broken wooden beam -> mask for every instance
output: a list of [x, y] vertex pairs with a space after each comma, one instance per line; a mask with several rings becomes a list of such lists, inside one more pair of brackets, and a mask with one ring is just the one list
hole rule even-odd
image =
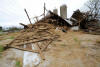
[[13, 45], [15, 45], [18, 46], [26, 44], [34, 43], [43, 41], [50, 40], [52, 39], [42, 39], [40, 40], [34, 41], [32, 40], [28, 42], [17, 43]]
[[25, 8], [24, 10], [29, 20], [30, 24], [32, 24], [32, 23], [28, 14]]
[[45, 61], [45, 58], [40, 48], [39, 49], [39, 44], [37, 42], [37, 45], [40, 55], [43, 61], [44, 59]]
[[30, 28], [28, 26], [22, 23], [18, 23], [23, 26], [24, 26], [24, 29]]
[[36, 53], [40, 53], [39, 52], [38, 50], [31, 50], [23, 48], [16, 46], [9, 46], [9, 48], [14, 48], [19, 50], [32, 52]]
[[49, 45], [51, 43], [52, 43], [53, 40], [51, 40], [43, 49], [42, 47], [42, 51], [45, 51]]

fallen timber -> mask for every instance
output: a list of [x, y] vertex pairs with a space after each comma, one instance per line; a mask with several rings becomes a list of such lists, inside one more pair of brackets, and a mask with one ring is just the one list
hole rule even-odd
[[[59, 38], [59, 35], [58, 35], [53, 31], [57, 28], [55, 27], [60, 27], [66, 29], [66, 30], [72, 26], [59, 16], [55, 14], [50, 11], [49, 10], [50, 15], [45, 16], [45, 21], [44, 19], [44, 18], [43, 18], [35, 23], [36, 24], [32, 24], [26, 25], [22, 23], [20, 23], [23, 27], [24, 25], [24, 29], [20, 31], [20, 35], [17, 36], [12, 42], [7, 45], [9, 48], [13, 48], [18, 49], [23, 51], [27, 51], [32, 52], [39, 53], [41, 57], [43, 60], [45, 59], [43, 54], [44, 50], [45, 52], [47, 48], [48, 50], [48, 47], [51, 43]], [[32, 45], [35, 45], [36, 47], [36, 49], [32, 49]], [[25, 46], [27, 47], [24, 47]]]

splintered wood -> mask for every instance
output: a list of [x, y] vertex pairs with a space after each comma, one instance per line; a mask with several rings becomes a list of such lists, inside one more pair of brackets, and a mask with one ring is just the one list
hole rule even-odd
[[8, 47], [17, 49], [25, 51], [34, 52], [39, 53], [42, 59], [44, 60], [45, 59], [42, 53], [44, 51], [45, 51], [50, 44], [60, 36], [58, 35], [57, 35], [53, 32], [54, 30], [54, 26], [50, 24], [46, 23], [36, 23], [32, 25], [33, 26], [29, 25], [27, 26], [29, 27], [21, 31], [19, 36], [14, 39], [9, 45], [8, 43]]

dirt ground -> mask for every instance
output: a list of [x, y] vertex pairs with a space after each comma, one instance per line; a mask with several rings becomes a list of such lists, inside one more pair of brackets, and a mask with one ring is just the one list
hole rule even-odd
[[[45, 57], [45, 60], [43, 61], [38, 65], [35, 67], [100, 67], [100, 35], [94, 35], [88, 34], [81, 32], [77, 32], [69, 31], [66, 33], [61, 32], [63, 31], [55, 30], [58, 35], [60, 35], [60, 38], [56, 41], [55, 41], [51, 44], [49, 46], [47, 50], [43, 53]], [[22, 64], [23, 56], [23, 51], [22, 51], [15, 49], [9, 49], [7, 50], [2, 52], [0, 58], [0, 67], [16, 67], [17, 65], [17, 61], [20, 61], [20, 67], [22, 67], [23, 63]], [[6, 43], [10, 42], [15, 37], [17, 37], [15, 36], [19, 34], [17, 33], [9, 33], [11, 34], [7, 34], [0, 36], [0, 45], [4, 45]]]

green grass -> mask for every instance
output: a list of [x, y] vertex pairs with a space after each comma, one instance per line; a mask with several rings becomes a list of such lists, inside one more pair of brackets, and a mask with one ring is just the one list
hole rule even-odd
[[3, 34], [0, 34], [1, 37]]
[[2, 53], [0, 51], [0, 58], [2, 58]]
[[0, 52], [3, 52], [4, 50], [4, 48], [1, 44], [0, 46]]
[[75, 37], [74, 40], [76, 42], [80, 45], [81, 44], [81, 40], [79, 40], [79, 39]]
[[1, 30], [0, 32], [0, 36], [4, 35], [3, 34]]
[[1, 30], [0, 30], [1, 33], [3, 31]]
[[21, 67], [21, 65], [20, 61], [16, 61], [16, 67]]
[[0, 47], [0, 58], [2, 58], [2, 53], [4, 50], [4, 48], [1, 44]]
[[80, 41], [76, 38], [74, 38], [74, 41], [76, 42]]
[[16, 38], [12, 36], [7, 39], [12, 39]]
[[5, 38], [5, 40], [8, 39], [14, 39], [15, 37], [14, 36], [10, 36], [10, 37]]

